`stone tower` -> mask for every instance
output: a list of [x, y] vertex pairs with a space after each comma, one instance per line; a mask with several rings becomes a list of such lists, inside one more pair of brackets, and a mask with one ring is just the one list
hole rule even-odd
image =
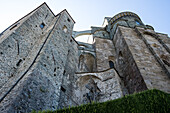
[[[104, 102], [104, 101], [116, 99], [128, 94], [154, 88], [170, 93], [170, 39], [168, 35], [155, 32], [152, 26], [146, 25], [142, 22], [138, 15], [131, 12], [122, 12], [113, 17], [105, 17], [104, 22], [102, 27], [91, 27], [91, 30], [83, 31], [73, 31], [73, 27], [75, 22], [67, 11], [68, 10], [64, 10], [55, 16], [45, 2], [43, 4], [16, 22], [5, 30], [0, 35], [0, 112], [6, 113], [19, 112], [30, 112], [33, 110], [57, 109], [70, 106], [76, 106], [83, 104], [94, 102]], [[75, 38], [82, 35], [93, 35], [88, 41], [90, 43], [85, 43], [76, 41]]]

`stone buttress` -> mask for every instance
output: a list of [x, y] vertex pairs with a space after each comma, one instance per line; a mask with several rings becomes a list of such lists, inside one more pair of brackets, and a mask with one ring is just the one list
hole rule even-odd
[[[104, 102], [108, 100], [113, 100], [129, 94], [140, 92], [144, 90], [156, 88], [165, 92], [170, 93], [170, 38], [165, 34], [155, 32], [153, 27], [149, 25], [145, 25], [141, 20], [137, 14], [130, 12], [123, 12], [118, 14], [113, 17], [105, 17], [102, 27], [91, 27], [91, 30], [79, 31], [73, 31], [73, 27], [75, 22], [67, 11], [68, 10], [64, 10], [55, 16], [45, 2], [43, 4], [10, 26], [0, 34], [0, 112], [6, 113], [17, 112], [30, 112], [33, 110], [53, 110], [71, 106], [75, 106], [95, 102]], [[92, 35], [89, 38], [87, 43], [76, 41], [75, 38], [82, 35]]]

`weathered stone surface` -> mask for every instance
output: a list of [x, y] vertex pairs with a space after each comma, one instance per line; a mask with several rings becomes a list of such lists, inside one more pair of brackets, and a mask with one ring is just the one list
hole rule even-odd
[[[128, 45], [128, 47], [130, 50], [136, 63], [138, 68], [140, 71], [141, 75], [143, 78], [148, 89], [152, 89], [154, 88], [162, 90], [166, 92], [169, 92], [170, 86], [169, 88], [170, 81], [168, 77], [165, 72], [157, 61], [154, 57], [152, 53], [148, 48], [149, 48], [149, 46], [145, 44], [141, 38], [137, 34], [134, 29], [124, 27], [120, 27], [120, 30], [125, 40]], [[150, 35], [144, 34], [145, 39], [147, 40], [150, 46], [159, 57], [163, 54], [164, 55], [169, 54], [165, 49], [154, 37]], [[146, 30], [141, 29], [140, 28], [141, 32], [145, 33], [143, 32]], [[168, 66], [165, 67], [169, 68]], [[161, 82], [164, 81], [163, 83]]]
[[[155, 88], [170, 93], [170, 78], [169, 74], [170, 68], [170, 40], [167, 35], [159, 33], [155, 33], [154, 29], [150, 26], [144, 25], [138, 15], [131, 12], [123, 12], [118, 14], [112, 18], [106, 17], [102, 27], [91, 27], [91, 30], [79, 32], [73, 31], [74, 21], [67, 11], [65, 10], [56, 15], [54, 15], [45, 2], [43, 4], [11, 26], [0, 35], [0, 112], [6, 113], [19, 112], [30, 112], [34, 109], [35, 110], [57, 109], [65, 107], [74, 106], [94, 102], [102, 102], [119, 98], [125, 95], [145, 90]], [[91, 43], [77, 42], [72, 36], [84, 35], [92, 34]]]
[[[138, 91], [146, 90], [147, 88], [142, 77], [133, 57], [130, 49], [126, 42], [125, 37], [126, 36], [132, 37], [133, 33], [132, 35], [130, 31], [131, 28], [126, 28], [129, 30], [122, 30], [122, 27], [118, 27], [117, 31], [114, 37], [113, 42], [115, 46], [116, 50], [116, 67], [119, 73], [122, 78], [121, 78], [124, 83], [125, 89], [127, 88], [128, 92], [129, 93], [140, 92]], [[132, 46], [134, 46], [133, 44]]]
[[95, 37], [95, 46], [97, 59], [96, 57], [97, 66], [97, 70], [100, 71], [102, 71], [107, 69], [110, 68], [109, 65], [109, 61], [115, 62], [115, 48], [113, 44], [112, 40], [102, 39], [98, 37]]
[[112, 100], [121, 97], [123, 95], [122, 92], [121, 88], [120, 83], [119, 77], [114, 70], [115, 69], [111, 69], [100, 72], [100, 71], [96, 73], [84, 73], [76, 74], [76, 81], [74, 85], [75, 89], [73, 92], [74, 92], [74, 97], [73, 99], [79, 104], [88, 103], [88, 100], [86, 95], [88, 94], [89, 90], [86, 86], [89, 85], [88, 83], [90, 79], [94, 80], [94, 84], [95, 82], [97, 86], [97, 91], [98, 93], [96, 101], [103, 102], [108, 100]]

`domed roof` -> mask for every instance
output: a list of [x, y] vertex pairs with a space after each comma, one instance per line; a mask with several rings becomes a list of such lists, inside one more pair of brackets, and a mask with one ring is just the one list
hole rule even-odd
[[118, 19], [122, 18], [120, 17], [129, 16], [133, 16], [139, 19], [140, 20], [141, 20], [139, 16], [136, 14], [132, 12], [122, 12], [120, 13], [119, 13], [112, 18], [111, 18], [109, 22], [111, 22], [111, 23], [117, 20]]

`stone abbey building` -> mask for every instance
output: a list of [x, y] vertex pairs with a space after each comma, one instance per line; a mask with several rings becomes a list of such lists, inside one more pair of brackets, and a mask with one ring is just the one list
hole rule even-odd
[[[94, 102], [102, 102], [119, 98], [125, 95], [131, 94], [145, 90], [155, 88], [170, 93], [170, 38], [165, 34], [155, 32], [153, 26], [145, 25], [137, 14], [130, 12], [123, 12], [118, 14], [113, 17], [105, 17], [102, 27], [91, 27], [91, 30], [83, 31], [73, 31], [73, 27], [75, 22], [66, 10], [64, 10], [55, 16], [45, 2], [43, 4], [16, 22], [5, 30], [0, 35], [0, 113], [26, 112], [30, 112], [33, 110], [44, 110], [48, 109], [52, 110], [70, 106], [77, 106], [79, 105]], [[85, 43], [76, 41], [75, 38], [82, 35], [93, 35], [88, 41], [90, 43]]]

